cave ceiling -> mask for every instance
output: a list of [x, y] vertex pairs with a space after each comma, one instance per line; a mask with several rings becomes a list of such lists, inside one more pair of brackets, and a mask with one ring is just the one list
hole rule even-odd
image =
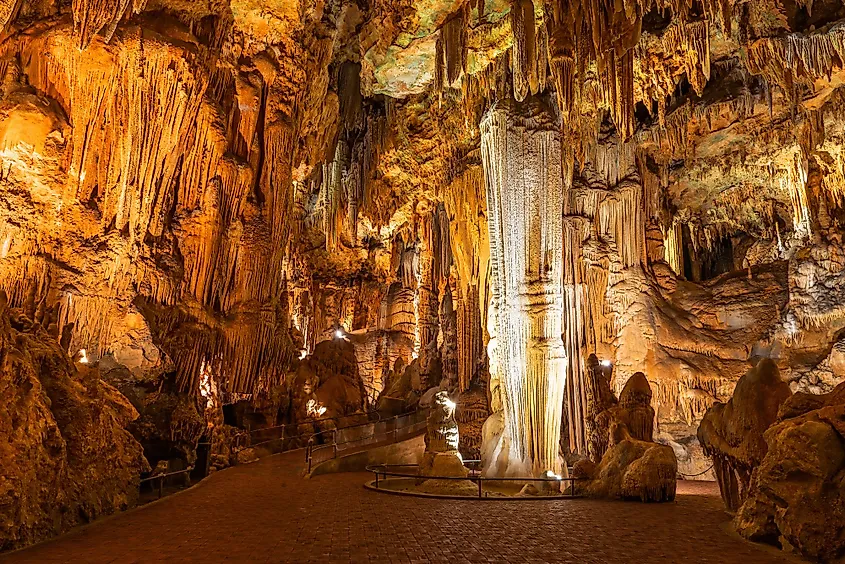
[[[838, 230], [845, 179], [841, 82], [845, 76], [845, 7], [837, 0], [796, 1], [576, 0], [305, 0], [188, 2], [169, 0], [88, 0], [60, 1], [1, 0], [0, 5], [0, 253], [2, 284], [14, 306], [33, 293], [62, 303], [63, 321], [76, 323], [73, 347], [104, 352], [142, 348], [142, 366], [178, 367], [182, 387], [193, 387], [204, 359], [216, 358], [232, 389], [246, 392], [280, 377], [288, 362], [340, 322], [361, 329], [385, 324], [384, 299], [392, 285], [431, 269], [454, 288], [488, 297], [487, 222], [480, 122], [499, 100], [536, 98], [549, 109], [559, 127], [564, 185], [587, 198], [624, 193], [628, 184], [642, 186], [644, 227], [706, 254], [727, 240], [754, 249], [748, 267], [785, 258], [796, 237]], [[564, 203], [573, 226], [590, 224], [592, 212]], [[600, 263], [607, 248], [585, 244], [584, 253]], [[451, 256], [437, 256], [448, 234], [453, 238]]]

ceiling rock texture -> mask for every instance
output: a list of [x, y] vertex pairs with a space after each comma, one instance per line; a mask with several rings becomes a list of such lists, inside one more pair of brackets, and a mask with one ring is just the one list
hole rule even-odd
[[[0, 425], [18, 438], [0, 449], [0, 509], [4, 530], [0, 548], [19, 546], [131, 503], [129, 470], [193, 460], [201, 437], [228, 437], [226, 429], [294, 424], [306, 433], [326, 418], [386, 416], [430, 405], [440, 390], [455, 400], [462, 452], [480, 453], [489, 475], [565, 473], [569, 462], [584, 456], [619, 480], [624, 469], [601, 453], [652, 458], [684, 475], [720, 480], [725, 498], [742, 523], [765, 521], [758, 536], [815, 556], [838, 555], [835, 541], [804, 536], [774, 505], [804, 503], [785, 494], [780, 458], [805, 430], [820, 445], [842, 441], [841, 420], [827, 416], [842, 394], [789, 416], [753, 399], [763, 387], [819, 396], [845, 380], [845, 89], [845, 7], [840, 0], [295, 0], [196, 2], [172, 0], [0, 0], [0, 287], [5, 293], [1, 382], [12, 399], [0, 413]], [[79, 445], [79, 424], [97, 426], [96, 441], [118, 437], [122, 455], [98, 462], [106, 491], [95, 501], [79, 498], [76, 458], [99, 449]], [[73, 519], [54, 519], [38, 493], [14, 499], [22, 474], [5, 470], [38, 464], [64, 474], [48, 481], [76, 511]], [[648, 388], [654, 424], [626, 422], [623, 430], [591, 418], [613, 407], [629, 379], [637, 373], [637, 386]], [[632, 497], [672, 499], [675, 485], [636, 477]], [[55, 412], [36, 390], [72, 396], [77, 411]], [[842, 464], [816, 478], [822, 489], [843, 480]], [[762, 358], [766, 365], [738, 381]]]

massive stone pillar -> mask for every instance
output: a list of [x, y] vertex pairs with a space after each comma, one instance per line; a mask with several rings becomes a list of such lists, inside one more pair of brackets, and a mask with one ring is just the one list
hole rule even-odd
[[502, 410], [493, 416], [500, 428], [485, 430], [485, 471], [488, 475], [560, 473], [559, 442], [567, 359], [561, 338], [563, 313], [561, 272], [562, 258], [562, 171], [559, 133], [549, 110], [535, 98], [517, 106], [499, 102], [482, 119], [482, 158], [486, 179], [492, 271], [493, 302], [495, 354], [491, 361], [491, 378], [497, 378]]

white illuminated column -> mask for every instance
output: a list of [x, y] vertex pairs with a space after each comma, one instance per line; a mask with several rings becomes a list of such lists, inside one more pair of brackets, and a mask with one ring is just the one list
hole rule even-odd
[[559, 442], [567, 360], [561, 336], [563, 331], [562, 256], [562, 216], [563, 180], [559, 132], [548, 109], [532, 98], [516, 108], [511, 104], [497, 103], [482, 119], [482, 158], [486, 180], [492, 269], [493, 302], [491, 315], [495, 315], [495, 364], [490, 371], [499, 379], [504, 413], [504, 432], [496, 439], [495, 456], [484, 471], [490, 475], [542, 475], [547, 472], [564, 473], [559, 456]]

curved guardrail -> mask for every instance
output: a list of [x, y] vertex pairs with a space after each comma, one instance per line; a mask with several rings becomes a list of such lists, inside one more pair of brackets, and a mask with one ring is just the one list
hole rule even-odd
[[[417, 480], [424, 479], [447, 480], [458, 481], [469, 480], [478, 484], [478, 498], [483, 498], [483, 483], [488, 482], [521, 482], [525, 483], [536, 482], [570, 482], [569, 495], [554, 496], [568, 499], [580, 497], [575, 491], [575, 478], [558, 476], [546, 477], [485, 477], [480, 475], [480, 470], [470, 470], [470, 474], [466, 477], [421, 475], [417, 473], [408, 473], [389, 471], [388, 468], [418, 468], [418, 464], [378, 464], [365, 467], [367, 471], [375, 475], [375, 488], [380, 490], [380, 475], [383, 482], [388, 476], [392, 477], [411, 478]], [[480, 465], [480, 460], [468, 460], [463, 463], [472, 463]], [[513, 499], [506, 497], [500, 499]], [[553, 496], [542, 496], [546, 498]]]
[[[311, 435], [306, 446], [306, 453], [307, 473], [311, 472], [315, 453], [323, 450], [332, 449], [332, 457], [319, 461], [322, 462], [335, 458], [339, 451], [374, 443], [388, 441], [395, 442], [401, 438], [403, 439], [414, 433], [424, 429], [427, 421], [429, 410], [425, 409], [396, 416], [376, 422], [371, 422], [359, 425], [319, 431]], [[364, 436], [343, 437], [338, 441], [338, 435], [349, 435], [353, 430], [371, 425], [373, 426], [372, 432]], [[317, 439], [327, 435], [331, 436], [330, 442], [324, 442], [318, 445]], [[390, 428], [380, 432], [376, 429], [379, 424]]]
[[[296, 439], [309, 437], [311, 433], [287, 435], [285, 431], [290, 428], [296, 429], [302, 424], [320, 424], [330, 422], [334, 422], [336, 428], [340, 429], [382, 422], [382, 418], [380, 413], [376, 411], [365, 413], [371, 419], [365, 423], [346, 426], [339, 424], [343, 421], [361, 417], [360, 413], [341, 416], [328, 417], [316, 419], [311, 419], [298, 423], [288, 423], [274, 426], [248, 430], [239, 433], [234, 437], [233, 448], [239, 450], [289, 439]], [[260, 440], [256, 443], [252, 437], [260, 437], [280, 431], [279, 436]]]

